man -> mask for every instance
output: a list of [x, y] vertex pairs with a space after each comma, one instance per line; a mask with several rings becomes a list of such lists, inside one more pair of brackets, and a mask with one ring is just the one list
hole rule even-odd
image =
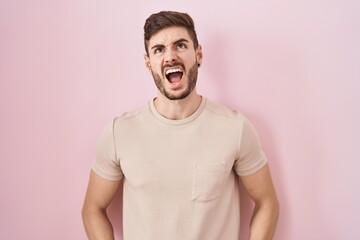
[[96, 158], [92, 170], [83, 209], [83, 218], [86, 231], [89, 239], [114, 239], [112, 226], [106, 214], [106, 210], [118, 188], [123, 182], [123, 231], [125, 240], [237, 240], [239, 236], [240, 221], [239, 202], [239, 179], [254, 202], [255, 206], [250, 228], [250, 239], [272, 239], [278, 219], [278, 203], [266, 160], [253, 126], [242, 114], [216, 104], [199, 95], [196, 90], [197, 75], [203, 56], [201, 47], [198, 42], [193, 21], [188, 14], [167, 11], [154, 14], [147, 19], [144, 27], [145, 55], [145, 64], [152, 76], [158, 89], [157, 97], [142, 108], [128, 112], [117, 118], [107, 126], [99, 139]]

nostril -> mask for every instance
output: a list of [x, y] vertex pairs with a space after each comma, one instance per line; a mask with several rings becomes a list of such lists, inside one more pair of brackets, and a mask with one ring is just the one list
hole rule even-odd
[[173, 58], [169, 60], [166, 60], [167, 63], [174, 63], [175, 61], [175, 59]]

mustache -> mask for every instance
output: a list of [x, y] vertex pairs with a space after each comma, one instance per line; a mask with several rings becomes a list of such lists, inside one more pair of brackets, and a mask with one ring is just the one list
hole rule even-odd
[[162, 72], [164, 72], [164, 69], [167, 68], [171, 67], [180, 66], [185, 72], [185, 68], [184, 64], [177, 62], [175, 62], [171, 64], [166, 64], [162, 66]]

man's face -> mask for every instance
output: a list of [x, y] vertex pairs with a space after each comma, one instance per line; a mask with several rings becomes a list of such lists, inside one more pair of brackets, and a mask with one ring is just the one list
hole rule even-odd
[[201, 62], [202, 55], [201, 46], [199, 46], [195, 51], [193, 43], [186, 29], [182, 27], [175, 26], [166, 28], [153, 35], [149, 41], [148, 45], [149, 55], [145, 55], [145, 61], [151, 72], [157, 87], [164, 96], [171, 100], [177, 100], [185, 98], [193, 91], [196, 85], [198, 70], [198, 66]]

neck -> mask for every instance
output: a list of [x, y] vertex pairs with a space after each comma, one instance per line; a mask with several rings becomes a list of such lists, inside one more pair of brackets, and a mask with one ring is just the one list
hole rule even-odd
[[160, 93], [158, 95], [154, 102], [156, 109], [161, 115], [169, 119], [176, 120], [183, 119], [193, 114], [198, 108], [201, 103], [202, 99], [202, 97], [196, 93], [195, 89], [190, 95], [183, 99], [179, 100], [170, 100]]

